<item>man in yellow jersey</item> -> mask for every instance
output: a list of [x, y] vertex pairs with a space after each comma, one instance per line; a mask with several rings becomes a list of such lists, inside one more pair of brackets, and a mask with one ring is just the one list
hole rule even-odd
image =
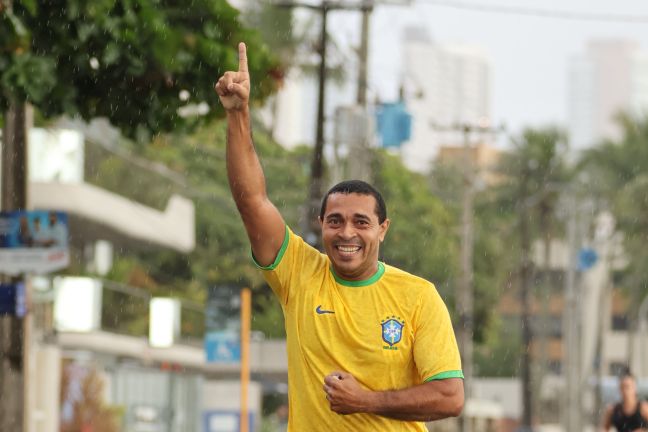
[[245, 44], [239, 45], [239, 71], [225, 72], [216, 85], [216, 90], [227, 113], [227, 170], [231, 190], [250, 240], [254, 259], [281, 303], [284, 313], [287, 338], [289, 389], [289, 431], [426, 431], [423, 422], [459, 415], [464, 403], [463, 384], [459, 353], [446, 306], [431, 283], [378, 261], [380, 243], [384, 239], [390, 224], [382, 197], [371, 185], [360, 181], [344, 182], [333, 187], [324, 198], [320, 216], [325, 255], [311, 247], [287, 227], [280, 213], [266, 195], [264, 175], [252, 142], [248, 104], [250, 85]]

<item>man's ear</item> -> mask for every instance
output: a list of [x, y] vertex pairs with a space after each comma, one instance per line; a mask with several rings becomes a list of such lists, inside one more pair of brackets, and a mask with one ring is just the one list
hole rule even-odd
[[379, 238], [381, 242], [383, 241], [386, 235], [390, 225], [390, 219], [386, 218], [381, 225], [380, 223], [380, 236]]

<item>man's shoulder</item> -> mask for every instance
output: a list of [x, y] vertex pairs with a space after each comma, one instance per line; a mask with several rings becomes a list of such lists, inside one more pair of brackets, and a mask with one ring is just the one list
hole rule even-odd
[[423, 278], [391, 265], [385, 264], [385, 277], [387, 283], [395, 283], [401, 286], [413, 289], [419, 289], [424, 290], [431, 289], [436, 291], [435, 285], [431, 282]]
[[[301, 236], [286, 225], [286, 237], [280, 253], [283, 257], [284, 254], [291, 255], [291, 259], [299, 256], [307, 259], [301, 264], [314, 268], [323, 268], [328, 269], [329, 265], [329, 260], [326, 254], [323, 253], [310, 244]], [[304, 271], [304, 266], [299, 270]]]
[[648, 400], [640, 400], [640, 412], [645, 421], [648, 421]]

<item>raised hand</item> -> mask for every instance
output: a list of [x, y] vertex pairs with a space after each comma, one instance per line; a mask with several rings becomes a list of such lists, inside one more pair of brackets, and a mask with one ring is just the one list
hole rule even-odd
[[234, 111], [242, 111], [247, 109], [248, 105], [250, 90], [250, 81], [247, 62], [246, 45], [242, 42], [238, 44], [239, 56], [239, 63], [238, 72], [231, 71], [225, 72], [215, 85], [215, 89], [225, 110], [229, 112]]

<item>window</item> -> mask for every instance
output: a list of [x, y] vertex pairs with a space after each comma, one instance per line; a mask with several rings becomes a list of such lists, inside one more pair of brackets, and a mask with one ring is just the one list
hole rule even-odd
[[616, 314], [612, 316], [612, 330], [615, 331], [623, 331], [628, 330], [629, 325], [628, 321], [628, 317], [625, 315]]

